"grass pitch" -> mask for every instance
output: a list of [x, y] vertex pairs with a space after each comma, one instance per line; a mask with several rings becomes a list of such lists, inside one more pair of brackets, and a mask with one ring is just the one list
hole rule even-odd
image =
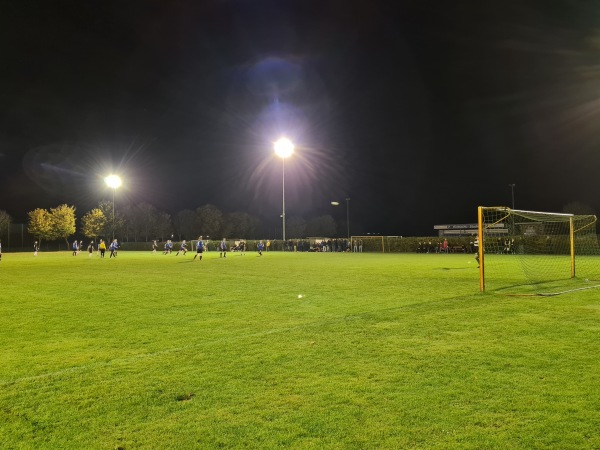
[[[122, 251], [116, 259], [88, 258], [88, 254], [4, 254], [0, 266], [0, 449], [132, 449], [261, 448], [328, 449], [415, 448], [426, 449], [535, 448], [600, 449], [600, 360], [600, 309], [597, 290], [579, 291], [555, 297], [511, 297], [479, 292], [478, 272], [471, 255], [291, 254], [274, 253], [219, 256], [211, 251], [192, 263], [193, 253], [181, 256]], [[507, 280], [518, 277], [516, 271], [503, 274]]]

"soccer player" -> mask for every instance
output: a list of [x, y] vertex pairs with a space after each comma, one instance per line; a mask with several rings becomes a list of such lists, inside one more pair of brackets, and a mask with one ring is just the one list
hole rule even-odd
[[75, 240], [72, 245], [72, 249], [73, 251], [72, 255], [75, 256], [78, 254], [79, 245], [77, 240]]
[[100, 239], [99, 248], [98, 246], [100, 253], [100, 257], [103, 258], [104, 258], [106, 249], [106, 243], [103, 241], [105, 240]]
[[177, 257], [181, 251], [184, 255], [187, 253], [187, 245], [186, 240], [182, 240], [181, 244], [180, 249], [176, 254]]
[[155, 254], [158, 246], [156, 240], [153, 240], [152, 247], [152, 253]]
[[197, 251], [196, 255], [195, 255], [193, 259], [194, 261], [199, 254], [199, 260], [202, 260], [203, 252], [204, 248], [204, 244], [202, 240], [202, 236], [199, 236], [198, 239], [196, 247]]
[[92, 240], [88, 246], [89, 257], [91, 258], [93, 255], [94, 247], [94, 243]]
[[219, 244], [220, 253], [220, 257], [226, 257], [227, 247], [226, 239], [224, 237], [221, 242]]
[[34, 246], [34, 256], [36, 257], [38, 255], [39, 247], [38, 241], [35, 241]]
[[479, 241], [477, 236], [474, 241], [473, 245], [475, 252], [475, 260], [477, 261], [478, 267], [478, 269], [480, 264], [479, 253]]
[[110, 245], [109, 248], [111, 253], [110, 254], [109, 258], [112, 258], [114, 255], [115, 259], [117, 255], [118, 245], [117, 239], [114, 239]]
[[165, 255], [169, 254], [172, 247], [171, 241], [169, 240], [167, 240], [164, 246], [164, 250], [163, 255]]
[[261, 256], [263, 251], [264, 245], [262, 240], [261, 239], [257, 245], [257, 249], [260, 257]]

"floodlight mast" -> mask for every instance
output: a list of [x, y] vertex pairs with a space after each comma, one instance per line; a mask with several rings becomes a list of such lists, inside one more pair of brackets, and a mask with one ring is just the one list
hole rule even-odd
[[515, 202], [514, 189], [516, 185], [515, 183], [511, 183], [507, 185], [511, 188], [512, 207], [513, 211], [515, 208]]
[[346, 198], [347, 208], [347, 239], [350, 240], [350, 227], [349, 210], [349, 206], [350, 198], [348, 197]]
[[104, 178], [104, 180], [107, 186], [113, 189], [112, 210], [112, 239], [114, 242], [115, 226], [115, 193], [116, 189], [122, 185], [122, 179], [117, 175], [112, 174]]
[[274, 143], [274, 148], [275, 152], [282, 160], [282, 238], [284, 243], [283, 248], [285, 251], [285, 243], [286, 239], [285, 232], [286, 225], [285, 212], [285, 159], [291, 156], [294, 152], [295, 147], [293, 143], [288, 139], [283, 137]]
[[[347, 239], [350, 240], [350, 230], [349, 211], [349, 206], [350, 198], [348, 197], [344, 200], [346, 200], [346, 204], [347, 208], [346, 207], [347, 217]], [[340, 202], [336, 201], [331, 201], [331, 205], [334, 206], [339, 206], [340, 204]]]

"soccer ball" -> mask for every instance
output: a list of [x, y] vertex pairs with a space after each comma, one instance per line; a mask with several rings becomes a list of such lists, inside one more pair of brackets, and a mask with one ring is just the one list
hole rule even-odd
[[302, 294], [299, 294], [298, 297], [300, 299], [303, 297]]

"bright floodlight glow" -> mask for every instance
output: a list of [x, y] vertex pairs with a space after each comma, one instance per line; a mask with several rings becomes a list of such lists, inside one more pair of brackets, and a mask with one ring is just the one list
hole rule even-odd
[[108, 186], [113, 189], [116, 189], [122, 185], [122, 181], [120, 177], [116, 175], [113, 174], [106, 177], [104, 180], [107, 185]]
[[284, 159], [290, 157], [293, 153], [295, 148], [292, 142], [289, 139], [281, 137], [278, 141], [274, 143], [274, 149], [276, 154], [280, 157]]
[[331, 204], [331, 205], [335, 206], [339, 206], [340, 203], [336, 201], [332, 201]]

